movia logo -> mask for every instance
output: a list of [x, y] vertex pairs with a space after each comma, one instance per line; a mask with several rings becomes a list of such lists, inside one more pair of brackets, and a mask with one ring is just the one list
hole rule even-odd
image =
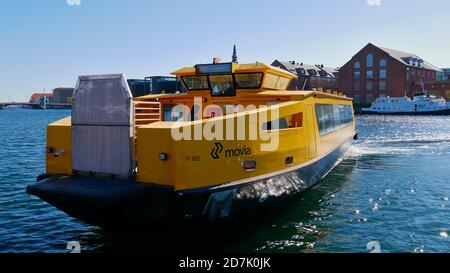
[[223, 145], [220, 143], [215, 143], [215, 148], [213, 148], [212, 152], [211, 150], [211, 155], [213, 159], [218, 160], [216, 159], [220, 159], [220, 154], [222, 153], [223, 149]]
[[[242, 147], [243, 148], [229, 149], [225, 150], [225, 157], [227, 158], [243, 156], [248, 156], [252, 154], [251, 148], [246, 146]], [[220, 159], [220, 156], [224, 149], [223, 145], [220, 143], [215, 143], [215, 146], [211, 152], [211, 155], [214, 160]]]

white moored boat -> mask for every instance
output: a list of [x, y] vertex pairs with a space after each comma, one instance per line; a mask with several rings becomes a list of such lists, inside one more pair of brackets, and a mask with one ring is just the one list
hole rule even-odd
[[408, 96], [395, 98], [391, 97], [386, 97], [382, 96], [375, 101], [370, 108], [363, 108], [360, 114], [369, 114], [392, 115], [450, 115], [450, 104], [444, 98], [426, 94], [427, 92], [415, 95], [412, 100]]

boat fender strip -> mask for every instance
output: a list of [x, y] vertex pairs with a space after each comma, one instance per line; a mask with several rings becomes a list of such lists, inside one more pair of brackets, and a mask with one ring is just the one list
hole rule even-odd
[[40, 182], [48, 178], [49, 177], [45, 174], [42, 174], [38, 176], [36, 180], [36, 182]]

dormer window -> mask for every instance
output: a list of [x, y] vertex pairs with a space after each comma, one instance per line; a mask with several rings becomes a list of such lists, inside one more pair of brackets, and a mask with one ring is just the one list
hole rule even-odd
[[320, 76], [323, 77], [328, 77], [328, 73], [326, 71], [322, 70], [320, 70], [319, 73]]
[[306, 70], [303, 68], [298, 68], [297, 70], [296, 68], [296, 73], [299, 75], [305, 75], [306, 74]]
[[309, 75], [312, 76], [317, 76], [317, 71], [313, 69], [309, 69], [308, 72]]

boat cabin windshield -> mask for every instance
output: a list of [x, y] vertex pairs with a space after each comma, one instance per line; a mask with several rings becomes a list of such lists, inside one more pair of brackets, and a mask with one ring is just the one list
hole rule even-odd
[[206, 75], [190, 76], [186, 76], [182, 77], [182, 79], [189, 91], [204, 90], [210, 90], [212, 96], [236, 96], [236, 89], [260, 89], [262, 83], [263, 77], [263, 73], [234, 73], [232, 74], [214, 74]]

